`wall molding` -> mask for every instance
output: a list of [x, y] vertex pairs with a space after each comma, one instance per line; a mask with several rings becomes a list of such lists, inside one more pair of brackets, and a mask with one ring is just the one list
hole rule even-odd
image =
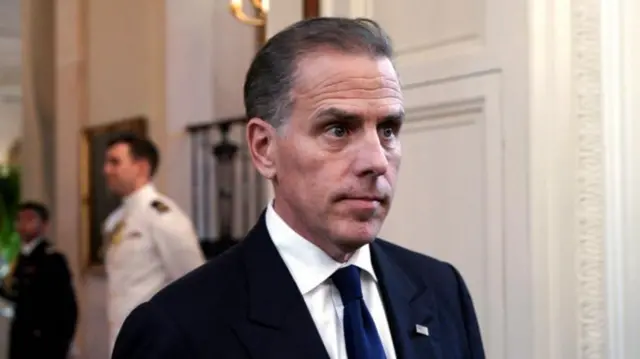
[[575, 359], [606, 358], [607, 336], [605, 221], [607, 210], [605, 199], [605, 162], [602, 102], [600, 17], [600, 3], [596, 0], [540, 0], [533, 2], [531, 28], [532, 63], [531, 82], [532, 87], [530, 140], [531, 176], [531, 233], [534, 281], [534, 358]]
[[485, 108], [485, 98], [481, 96], [470, 98], [458, 99], [430, 105], [424, 105], [413, 107], [406, 109], [405, 126], [409, 126], [414, 132], [418, 128], [422, 130], [440, 128], [448, 128], [471, 125], [477, 121], [476, 115], [481, 115]]
[[598, 0], [575, 0], [572, 7], [573, 69], [572, 75], [574, 81], [572, 94], [575, 120], [577, 124], [577, 138], [576, 217], [575, 258], [578, 296], [577, 301], [578, 337], [577, 346], [579, 359], [606, 358], [607, 331], [605, 269], [605, 224], [604, 220], [606, 212], [605, 202], [604, 161], [604, 136], [601, 104], [602, 88], [601, 78], [600, 21], [600, 6]]

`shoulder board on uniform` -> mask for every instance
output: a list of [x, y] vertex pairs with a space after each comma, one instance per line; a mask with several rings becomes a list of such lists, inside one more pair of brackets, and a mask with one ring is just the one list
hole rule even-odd
[[157, 211], [162, 214], [170, 211], [169, 207], [163, 202], [159, 200], [154, 200], [151, 204], [152, 207]]

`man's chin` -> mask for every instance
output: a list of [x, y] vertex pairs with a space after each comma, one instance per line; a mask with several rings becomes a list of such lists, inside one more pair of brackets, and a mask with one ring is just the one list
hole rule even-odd
[[343, 228], [346, 229], [341, 233], [337, 233], [336, 238], [340, 238], [340, 242], [342, 242], [346, 245], [361, 246], [372, 242], [377, 236], [381, 226], [379, 221], [372, 220], [368, 222], [360, 222], [354, 221], [353, 223], [345, 224]]

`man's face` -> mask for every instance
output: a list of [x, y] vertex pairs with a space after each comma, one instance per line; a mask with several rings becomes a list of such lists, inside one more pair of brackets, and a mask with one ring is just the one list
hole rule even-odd
[[141, 161], [137, 161], [132, 157], [128, 144], [116, 144], [107, 149], [104, 167], [104, 171], [108, 188], [115, 194], [119, 196], [125, 196], [134, 191], [138, 179], [142, 172]]
[[266, 154], [264, 162], [256, 161], [260, 171], [274, 182], [276, 211], [300, 234], [313, 242], [336, 259], [372, 241], [377, 235], [389, 211], [401, 159], [401, 147], [398, 136], [403, 116], [403, 104], [400, 83], [390, 60], [358, 55], [348, 55], [335, 52], [317, 52], [300, 60], [293, 92], [294, 106], [291, 116], [277, 134], [271, 135], [267, 146], [257, 148]]
[[16, 229], [20, 236], [23, 241], [28, 241], [42, 235], [44, 230], [44, 224], [38, 214], [34, 210], [26, 209], [18, 212], [16, 219]]

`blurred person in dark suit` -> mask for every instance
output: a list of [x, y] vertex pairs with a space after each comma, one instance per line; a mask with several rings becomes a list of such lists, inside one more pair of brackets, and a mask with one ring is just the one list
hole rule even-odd
[[35, 202], [25, 202], [20, 205], [15, 225], [23, 243], [20, 254], [0, 288], [0, 295], [14, 304], [14, 315], [11, 325], [10, 338], [9, 359], [63, 359], [67, 358], [75, 332], [77, 319], [77, 304], [71, 276], [65, 256], [56, 250], [44, 237], [49, 220], [49, 211], [43, 204]]

